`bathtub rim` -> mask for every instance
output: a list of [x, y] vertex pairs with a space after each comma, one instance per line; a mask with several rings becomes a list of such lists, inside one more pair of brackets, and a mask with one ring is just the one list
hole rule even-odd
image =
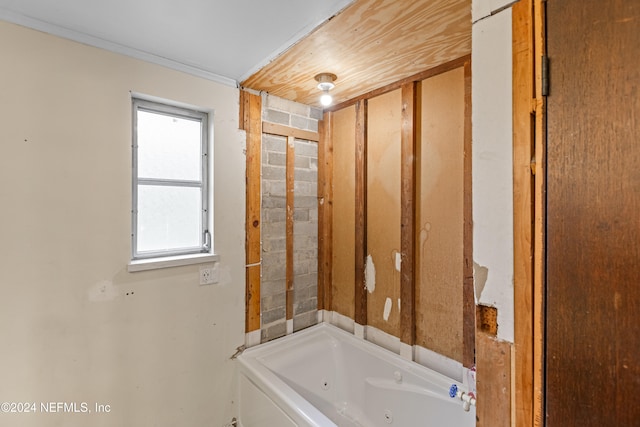
[[[297, 423], [302, 422], [306, 425], [317, 427], [336, 426], [328, 417], [298, 393], [269, 368], [261, 360], [279, 352], [285, 352], [289, 349], [296, 346], [298, 341], [317, 334], [327, 334], [329, 337], [361, 349], [399, 369], [426, 379], [434, 384], [443, 394], [438, 394], [447, 404], [456, 402], [448, 396], [448, 388], [455, 383], [460, 390], [467, 391], [466, 385], [437, 371], [424, 366], [414, 361], [402, 358], [399, 354], [366, 340], [358, 337], [330, 323], [323, 322], [313, 326], [259, 345], [246, 349], [237, 359], [239, 363], [239, 373], [246, 377], [265, 394], [282, 410]], [[459, 410], [463, 411], [461, 403]]]
[[256, 346], [246, 349], [240, 357], [256, 359], [259, 364], [262, 357], [266, 358], [274, 352], [282, 351], [286, 347], [295, 347], [295, 341], [317, 333], [325, 333], [334, 338], [363, 349], [390, 364], [421, 377], [426, 377], [443, 388], [443, 397], [449, 398], [447, 393], [450, 386], [454, 384], [462, 391], [468, 392], [468, 385], [463, 382], [421, 364], [415, 361], [404, 358], [397, 353], [368, 340], [359, 337], [337, 326], [327, 322], [322, 322], [307, 328]]
[[[316, 326], [310, 328], [249, 348], [236, 358], [238, 365], [238, 375], [242, 375], [263, 393], [281, 410], [298, 425], [314, 427], [338, 427], [328, 417], [286, 383], [252, 354], [267, 348], [272, 348], [286, 338], [294, 339], [300, 336], [299, 332], [303, 332]], [[242, 410], [242, 402], [240, 402], [240, 413]]]

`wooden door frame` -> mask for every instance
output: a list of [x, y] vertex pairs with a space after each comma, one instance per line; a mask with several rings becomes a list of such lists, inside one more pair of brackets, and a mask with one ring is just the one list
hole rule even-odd
[[513, 120], [514, 232], [514, 320], [515, 334], [512, 385], [512, 425], [519, 427], [531, 426], [540, 427], [544, 425], [544, 351], [545, 318], [544, 314], [545, 292], [545, 262], [546, 156], [546, 83], [543, 79], [543, 58], [546, 54], [545, 25], [546, 0], [520, 0], [513, 7]]

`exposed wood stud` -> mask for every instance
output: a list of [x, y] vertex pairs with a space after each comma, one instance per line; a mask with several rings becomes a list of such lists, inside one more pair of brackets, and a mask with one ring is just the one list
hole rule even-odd
[[536, 170], [534, 186], [534, 233], [533, 240], [534, 252], [533, 256], [534, 262], [533, 273], [534, 277], [533, 304], [533, 411], [533, 427], [544, 427], [544, 379], [545, 291], [545, 261], [546, 196], [546, 99], [542, 94], [542, 80], [540, 59], [546, 54], [546, 0], [533, 0], [534, 63], [535, 78], [534, 82], [536, 103], [535, 118], [535, 148]]
[[294, 288], [294, 194], [294, 178], [295, 156], [295, 139], [292, 135], [287, 137], [286, 158], [286, 319], [289, 320], [293, 318]]
[[294, 313], [294, 221], [294, 197], [295, 153], [295, 138], [308, 141], [317, 142], [321, 139], [319, 133], [300, 129], [269, 122], [262, 122], [262, 132], [268, 134], [283, 136], [287, 137], [286, 158], [286, 221], [285, 225], [286, 233], [285, 243], [286, 249], [286, 277], [285, 281], [286, 285], [286, 320], [293, 319]]
[[318, 310], [332, 310], [332, 274], [333, 198], [333, 160], [332, 119], [333, 113], [327, 112], [319, 123], [318, 172], [318, 258]]
[[246, 130], [248, 126], [247, 125], [249, 107], [248, 106], [249, 102], [249, 98], [246, 96], [247, 92], [243, 90], [239, 90], [239, 130]]
[[255, 95], [241, 91], [244, 106], [243, 111], [243, 118], [246, 134], [246, 263], [246, 300], [245, 329], [247, 333], [260, 329], [260, 311], [261, 243], [261, 139], [262, 135], [261, 122], [262, 101], [260, 96]]
[[470, 367], [475, 364], [475, 305], [473, 267], [473, 232], [472, 209], [472, 125], [471, 121], [472, 105], [471, 86], [472, 82], [471, 73], [471, 64], [468, 60], [464, 65], [464, 94], [465, 100], [464, 105], [464, 152], [463, 195], [463, 216], [464, 220], [463, 231], [463, 355], [463, 366]]
[[367, 248], [367, 220], [366, 216], [367, 206], [367, 193], [366, 189], [367, 183], [367, 100], [362, 100], [357, 102], [355, 107], [356, 111], [355, 160], [356, 158], [355, 171], [356, 176], [355, 189], [355, 302], [355, 322], [361, 325], [367, 325], [367, 294], [365, 280], [365, 260]]
[[476, 410], [476, 427], [512, 427], [510, 419], [511, 407], [511, 347], [508, 342], [500, 341], [486, 333], [478, 332], [476, 337], [477, 357], [477, 388], [478, 398]]
[[385, 86], [381, 87], [369, 92], [330, 107], [329, 107], [328, 111], [336, 111], [354, 104], [362, 100], [372, 98], [396, 90], [409, 83], [422, 81], [429, 78], [455, 69], [463, 66], [465, 63], [470, 61], [471, 57], [470, 55], [465, 55], [465, 56], [455, 59], [413, 75]]
[[534, 97], [533, 76], [533, 36], [532, 19], [533, 7], [532, 0], [521, 0], [512, 7], [513, 72], [513, 201], [514, 263], [514, 331], [515, 335], [514, 352], [514, 376], [513, 381], [516, 389], [512, 390], [514, 401], [514, 426], [519, 427], [530, 427], [533, 422], [533, 391], [531, 385], [533, 381], [533, 203], [533, 181], [531, 160], [534, 155], [533, 147], [534, 137], [533, 131], [534, 121], [531, 112], [531, 101]]
[[[460, 108], [464, 115], [460, 121], [464, 126], [464, 150], [467, 155], [464, 159], [464, 179], [462, 185], [465, 192], [463, 206], [465, 212], [461, 215], [464, 222], [463, 233], [464, 267], [462, 267], [462, 301], [468, 306], [461, 309], [464, 316], [461, 323], [463, 339], [460, 357], [465, 366], [473, 366], [475, 358], [475, 311], [473, 281], [471, 210], [471, 157], [471, 74], [470, 57], [466, 56], [436, 70], [420, 73], [420, 77], [429, 78], [457, 68], [464, 79], [464, 101]], [[367, 154], [367, 138], [368, 102], [370, 96], [379, 96], [378, 92], [368, 94], [353, 102], [345, 103], [344, 108], [330, 113], [335, 114], [341, 113], [348, 108], [353, 108], [355, 115], [355, 145], [355, 219], [354, 270], [355, 278], [353, 309], [355, 322], [364, 325], [369, 324], [367, 313], [371, 309], [364, 276], [366, 257], [371, 248], [367, 248], [367, 190]], [[416, 222], [417, 212], [413, 214], [413, 233], [407, 232], [403, 240], [402, 235], [410, 215], [411, 193], [405, 177], [410, 174], [411, 162], [407, 154], [402, 154], [401, 171], [401, 196], [404, 192], [404, 200], [400, 200], [401, 214], [401, 228], [400, 251], [403, 256], [401, 269], [409, 264], [404, 255], [410, 252], [403, 249], [403, 245], [409, 245], [406, 237], [413, 234], [414, 270], [416, 275], [415, 260], [417, 247]], [[408, 283], [407, 276], [403, 279], [401, 270], [400, 277], [400, 329], [396, 332], [403, 342], [412, 342], [411, 324], [417, 325], [417, 307], [413, 304], [413, 314], [404, 318], [404, 323], [408, 328], [403, 325], [402, 313], [407, 315], [406, 302], [411, 300], [410, 291], [416, 292], [415, 285], [408, 287], [401, 282]], [[414, 121], [413, 125], [400, 130], [405, 134], [405, 143], [411, 139], [407, 137], [407, 131], [420, 133], [421, 122]], [[412, 78], [399, 85], [393, 84], [394, 90], [412, 88], [417, 84]], [[342, 303], [342, 299], [337, 299], [335, 303]], [[380, 94], [390, 92], [384, 89]], [[413, 204], [417, 204], [416, 195]], [[405, 145], [405, 152], [410, 152]], [[414, 145], [413, 150], [418, 151]], [[417, 181], [412, 185], [417, 186]]]
[[[287, 138], [286, 158], [286, 176], [285, 180], [286, 194], [286, 212], [285, 223], [286, 235], [285, 239], [286, 253], [285, 257], [286, 261], [286, 276], [285, 280], [286, 286], [285, 302], [286, 308], [286, 319], [289, 320], [293, 319], [294, 311], [293, 307], [294, 297], [294, 272], [293, 265], [294, 261], [293, 242], [293, 227], [294, 223], [293, 218], [294, 211], [295, 163], [295, 142], [296, 138], [308, 141], [317, 142], [320, 140], [320, 135], [316, 132], [295, 128], [275, 123], [266, 122], [262, 122], [262, 132], [267, 134], [283, 136]], [[322, 289], [318, 286], [318, 293]], [[320, 300], [320, 292], [317, 299]]]
[[400, 287], [401, 303], [400, 323], [401, 329], [401, 342], [414, 346], [416, 329], [415, 318], [415, 290], [416, 282], [415, 278], [416, 218], [416, 149], [418, 130], [419, 96], [418, 83], [411, 82], [403, 85], [402, 90], [401, 167], [401, 267]]
[[284, 125], [268, 122], [263, 122], [262, 128], [264, 133], [269, 134], [285, 136], [292, 136], [298, 139], [311, 141], [318, 142], [319, 138], [319, 134], [316, 132], [295, 128]]

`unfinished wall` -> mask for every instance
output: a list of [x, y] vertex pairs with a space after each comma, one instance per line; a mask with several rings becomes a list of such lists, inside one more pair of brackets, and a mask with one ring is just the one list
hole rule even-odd
[[[317, 322], [317, 247], [318, 227], [317, 180], [318, 158], [317, 143], [298, 139], [288, 141], [287, 136], [264, 133], [262, 144], [262, 228], [261, 326], [261, 340], [266, 341], [285, 335], [287, 330], [287, 155], [293, 155], [290, 161], [293, 166], [291, 173], [293, 196], [292, 261], [293, 299], [292, 303], [293, 310], [289, 332], [307, 327]], [[263, 98], [263, 121], [293, 128], [317, 132], [321, 110], [265, 94]], [[288, 143], [292, 141], [292, 147], [288, 150]]]
[[354, 318], [354, 292], [355, 266], [354, 261], [355, 231], [355, 108], [351, 106], [333, 113], [333, 169], [334, 174], [333, 179], [333, 215], [332, 258], [332, 304], [331, 309], [352, 319]]
[[263, 135], [262, 142], [262, 236], [262, 260], [260, 293], [261, 297], [261, 340], [264, 341], [285, 335], [286, 331], [286, 181], [286, 137], [273, 135]]
[[[512, 346], [514, 339], [514, 294], [513, 165], [512, 8], [502, 9], [508, 2], [504, 0], [473, 0], [472, 60], [473, 144], [472, 156], [473, 168], [473, 232], [474, 282], [476, 303], [497, 309], [497, 331], [492, 331], [492, 335], [482, 332], [479, 323], [476, 341], [478, 396], [487, 396], [486, 400], [478, 399], [477, 413], [477, 426], [489, 426], [530, 425], [532, 420], [521, 417], [511, 420], [512, 413], [520, 413], [530, 402], [518, 403], [512, 408], [511, 403], [516, 402], [511, 377], [514, 368]], [[516, 387], [531, 387], [530, 378], [525, 372], [516, 372]]]
[[318, 167], [318, 143], [296, 139], [295, 143], [294, 200], [294, 240], [293, 244], [294, 252], [294, 296], [293, 329], [296, 331], [317, 323], [318, 265], [318, 203], [317, 199]]
[[371, 99], [368, 103], [367, 164], [367, 240], [366, 249], [367, 257], [365, 275], [367, 294], [367, 324], [399, 338], [400, 332], [400, 201], [401, 185], [400, 181], [401, 155], [400, 133], [401, 127], [401, 93], [399, 89]]
[[[473, 340], [465, 346], [464, 325], [473, 325], [473, 306], [469, 297], [470, 310], [464, 310], [464, 224], [470, 220], [470, 205], [464, 203], [470, 169], [465, 169], [465, 138], [470, 138], [470, 110], [465, 103], [471, 94], [467, 85], [469, 65], [464, 58], [417, 81], [331, 113], [333, 156], [333, 226], [332, 311], [342, 314], [329, 320], [359, 335], [359, 318], [366, 319], [364, 335], [369, 340], [455, 377], [461, 375], [464, 354], [471, 354], [465, 364], [473, 364]], [[358, 280], [357, 245], [364, 245], [364, 298]], [[407, 235], [402, 221], [415, 221], [415, 233]], [[360, 149], [365, 153], [366, 165], [364, 173], [359, 175]], [[404, 253], [401, 247], [402, 238], [415, 249], [414, 254]], [[408, 281], [402, 281], [403, 267], [410, 271], [409, 265], [414, 267]], [[364, 219], [358, 219], [358, 208], [366, 206]], [[358, 310], [360, 299], [364, 299], [364, 316]], [[358, 239], [362, 226], [366, 232], [365, 240]], [[364, 196], [358, 196], [358, 186], [364, 186]], [[415, 336], [411, 331], [404, 336], [403, 331], [415, 327]], [[363, 137], [360, 123], [367, 124]], [[357, 143], [364, 138], [363, 150]], [[412, 177], [414, 161], [416, 178]], [[410, 315], [403, 315], [403, 306]]]
[[[4, 59], [0, 72], [0, 103], [2, 154], [0, 158], [0, 241], [0, 315], [3, 343], [0, 354], [1, 402], [84, 402], [110, 404], [110, 413], [2, 414], [2, 425], [39, 426], [125, 426], [226, 425], [233, 415], [234, 365], [230, 357], [244, 341], [244, 217], [244, 136], [238, 129], [238, 90], [168, 69], [0, 21], [0, 49]], [[129, 273], [131, 223], [131, 90], [214, 110], [213, 121], [214, 248], [220, 256], [220, 284], [200, 287], [198, 265]]]
[[463, 349], [463, 294], [461, 286], [463, 282], [463, 235], [464, 213], [463, 207], [464, 151], [464, 71], [462, 67], [423, 81], [421, 95], [421, 140], [418, 158], [419, 165], [417, 229], [418, 235], [417, 259], [418, 257], [416, 297], [416, 343], [462, 363]]

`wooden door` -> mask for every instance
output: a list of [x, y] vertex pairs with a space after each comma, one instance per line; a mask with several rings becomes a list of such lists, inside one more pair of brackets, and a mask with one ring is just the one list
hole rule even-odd
[[640, 0], [587, 1], [583, 0], [547, 0], [547, 42], [550, 65], [550, 90], [548, 100], [547, 262], [546, 367], [546, 426], [640, 426]]

